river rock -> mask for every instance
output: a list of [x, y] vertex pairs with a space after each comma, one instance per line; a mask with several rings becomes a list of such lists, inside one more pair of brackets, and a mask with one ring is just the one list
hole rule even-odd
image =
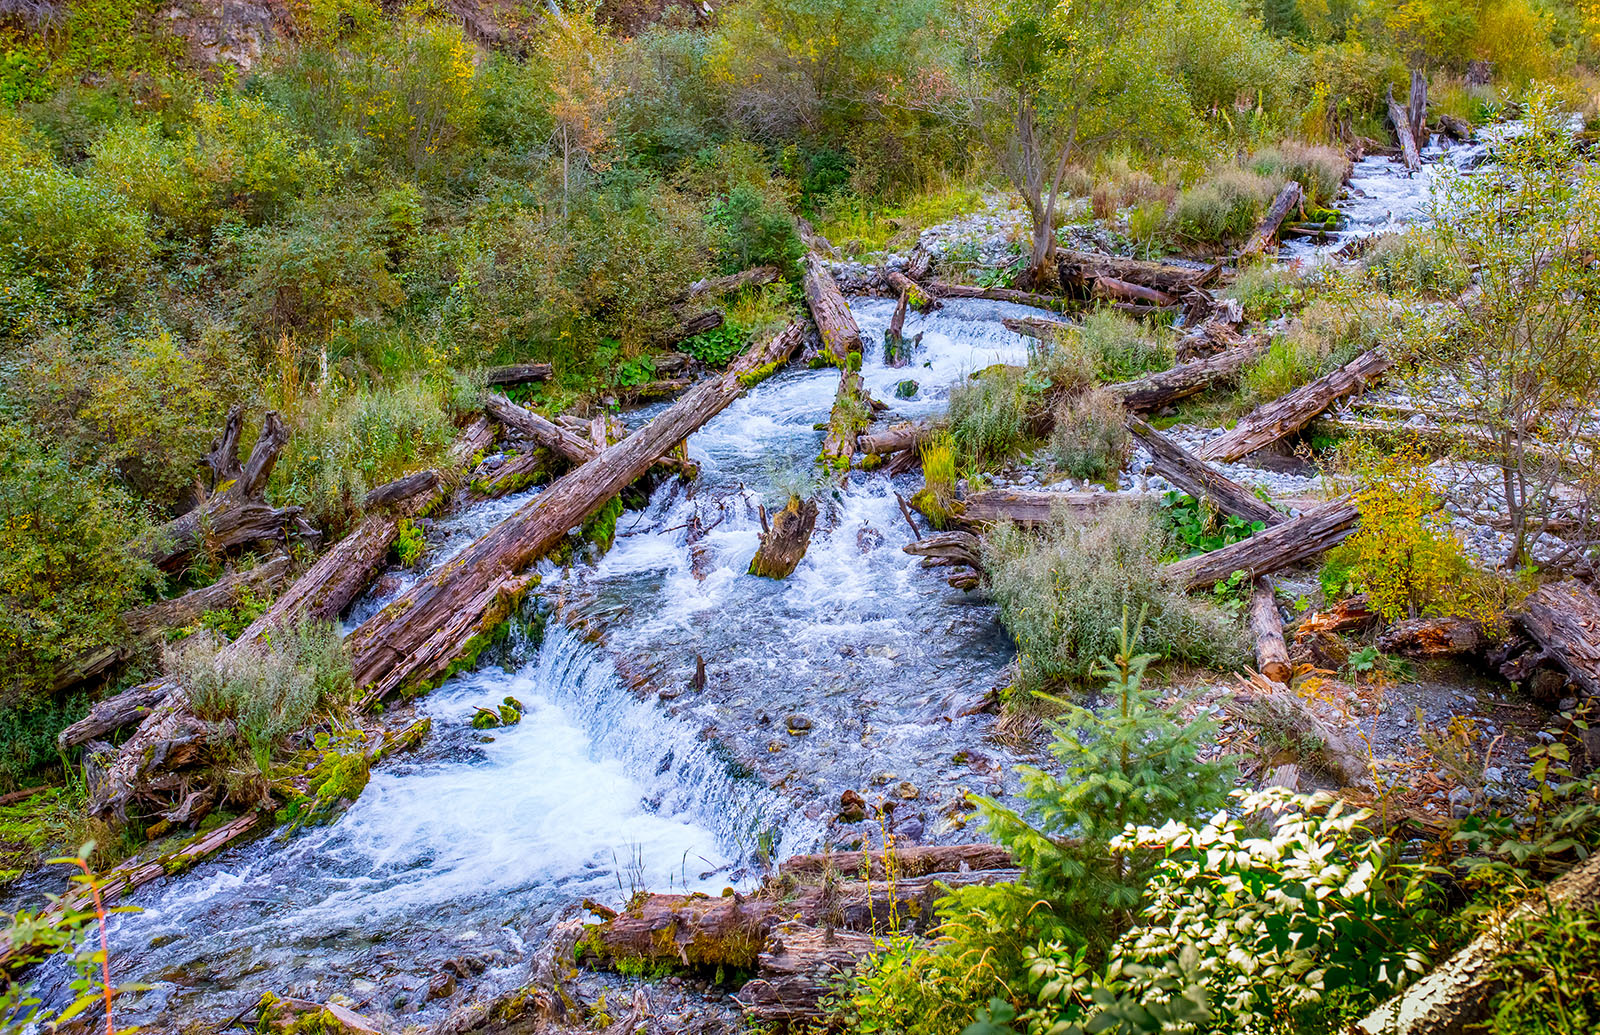
[[434, 976], [430, 982], [427, 994], [428, 1001], [445, 998], [454, 994], [457, 988], [457, 976], [448, 969]]
[[866, 815], [866, 802], [862, 795], [852, 788], [843, 792], [840, 801], [841, 808], [837, 819], [843, 823], [854, 823], [862, 821]]
[[792, 713], [786, 719], [786, 724], [789, 734], [796, 736], [802, 736], [812, 731], [813, 721], [801, 713]]

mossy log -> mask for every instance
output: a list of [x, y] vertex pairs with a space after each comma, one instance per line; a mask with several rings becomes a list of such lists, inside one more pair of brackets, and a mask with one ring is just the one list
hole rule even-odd
[[932, 432], [935, 427], [930, 421], [902, 422], [880, 431], [859, 436], [857, 443], [858, 451], [865, 454], [887, 454], [906, 449], [917, 449]]
[[834, 364], [843, 369], [848, 367], [850, 354], [860, 354], [864, 348], [859, 329], [839, 287], [824, 261], [813, 255], [808, 260], [803, 286], [808, 306], [824, 346]]
[[450, 563], [431, 573], [349, 636], [355, 681], [368, 708], [405, 685], [418, 685], [441, 678], [478, 637], [485, 637], [508, 616], [526, 582], [519, 576], [566, 535], [743, 392], [742, 372], [792, 356], [802, 337], [798, 326], [792, 325], [736, 361], [722, 377], [705, 380], [642, 429], [568, 473], [493, 528]]
[[[212, 553], [224, 553], [253, 542], [285, 538], [291, 525], [296, 524], [302, 508], [274, 508], [261, 498], [275, 463], [290, 434], [277, 412], [266, 412], [260, 434], [243, 465], [228, 450], [239, 442], [243, 410], [236, 406], [229, 413], [222, 438], [214, 443], [207, 462], [212, 471], [215, 490], [209, 498], [186, 513], [161, 526], [135, 545], [137, 552], [164, 570], [177, 570], [202, 546]], [[302, 534], [315, 535], [307, 525], [299, 530]]]
[[1344, 366], [1260, 407], [1240, 420], [1232, 430], [1206, 444], [1198, 455], [1203, 459], [1231, 462], [1300, 430], [1335, 402], [1350, 395], [1363, 391], [1394, 364], [1386, 349], [1376, 348], [1362, 354]]
[[1591, 856], [1506, 916], [1494, 921], [1477, 938], [1411, 986], [1368, 1014], [1352, 1028], [1359, 1035], [1460, 1035], [1480, 1031], [1495, 993], [1503, 987], [1497, 975], [1497, 960], [1514, 944], [1510, 941], [1517, 920], [1538, 916], [1558, 904], [1589, 911], [1600, 904], [1600, 855]]
[[1346, 501], [1328, 503], [1257, 533], [1244, 540], [1213, 551], [1172, 563], [1165, 567], [1166, 575], [1191, 590], [1208, 588], [1227, 579], [1236, 571], [1243, 571], [1252, 577], [1275, 572], [1300, 561], [1312, 558], [1338, 544], [1355, 529], [1359, 515], [1353, 503]]
[[819, 512], [816, 501], [792, 496], [787, 505], [769, 519], [765, 509], [760, 510], [763, 528], [760, 538], [760, 544], [749, 566], [748, 574], [775, 579], [783, 579], [790, 575], [806, 553]]
[[1248, 522], [1259, 521], [1269, 526], [1287, 521], [1287, 516], [1256, 496], [1252, 491], [1230, 479], [1136, 416], [1130, 415], [1127, 420], [1128, 428], [1141, 445], [1151, 454], [1156, 471], [1182, 491], [1198, 499], [1207, 500], [1222, 513], [1232, 515]]
[[1001, 322], [1006, 329], [1016, 334], [1044, 341], [1050, 341], [1063, 330], [1074, 325], [1068, 322], [1041, 317], [1025, 316], [1027, 317], [1005, 317]]

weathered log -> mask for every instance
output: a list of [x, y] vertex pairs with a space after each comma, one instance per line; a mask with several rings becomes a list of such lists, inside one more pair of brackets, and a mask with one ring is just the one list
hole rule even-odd
[[934, 430], [934, 426], [930, 421], [899, 423], [881, 431], [859, 436], [857, 443], [858, 451], [865, 454], [877, 454], [884, 455], [902, 450], [918, 448]]
[[[290, 432], [276, 412], [268, 411], [263, 419], [262, 430], [245, 463], [229, 465], [220, 453], [230, 442], [237, 443], [237, 431], [226, 433], [221, 441], [214, 444], [208, 464], [216, 474], [227, 476], [208, 500], [160, 527], [137, 545], [138, 552], [164, 570], [173, 570], [202, 545], [219, 552], [264, 539], [281, 537], [300, 512], [300, 507], [276, 509], [260, 500], [278, 456]], [[238, 411], [230, 412], [229, 425], [235, 424]]]
[[909, 291], [902, 291], [899, 296], [894, 314], [889, 325], [884, 334], [884, 350], [886, 365], [893, 367], [904, 367], [909, 360], [909, 347], [904, 335], [904, 326], [909, 300]]
[[758, 976], [744, 984], [732, 997], [748, 1018], [769, 1024], [823, 1021], [827, 1015], [822, 1002], [840, 983], [854, 975], [857, 963], [880, 948], [880, 939], [868, 934], [821, 929], [792, 921], [775, 927], [757, 961]]
[[668, 378], [649, 381], [641, 384], [619, 387], [610, 394], [620, 406], [632, 406], [647, 402], [668, 398], [688, 388], [693, 382], [687, 378]]
[[668, 334], [664, 344], [671, 346], [695, 336], [721, 327], [724, 322], [724, 314], [718, 310], [708, 310], [682, 316], [679, 326]]
[[1290, 180], [1277, 194], [1251, 238], [1239, 254], [1238, 259], [1242, 260], [1265, 252], [1277, 235], [1279, 228], [1291, 210], [1299, 206], [1304, 198], [1303, 189], [1297, 181]]
[[776, 281], [782, 273], [776, 266], [764, 265], [755, 267], [730, 275], [699, 280], [690, 285], [684, 296], [685, 300], [692, 299], [708, 294], [722, 294], [746, 287], [764, 285]]
[[1240, 484], [1230, 479], [1136, 416], [1129, 415], [1127, 425], [1143, 447], [1151, 454], [1156, 471], [1184, 492], [1198, 499], [1207, 499], [1221, 512], [1236, 516], [1247, 522], [1259, 521], [1269, 526], [1281, 523], [1288, 518]]
[[1390, 368], [1393, 362], [1385, 348], [1376, 348], [1362, 354], [1344, 366], [1272, 402], [1267, 403], [1241, 419], [1231, 431], [1207, 443], [1199, 453], [1201, 459], [1231, 462], [1302, 429], [1319, 414], [1340, 399], [1366, 389], [1371, 382]]
[[1006, 869], [1017, 865], [1009, 852], [1001, 845], [979, 844], [925, 845], [896, 848], [891, 851], [845, 851], [792, 856], [779, 865], [779, 876], [792, 876], [802, 880], [819, 879], [830, 870], [844, 877], [867, 880], [883, 880], [891, 868], [898, 879], [967, 871]]
[[1415, 983], [1374, 1010], [1354, 1027], [1359, 1035], [1461, 1035], [1478, 1029], [1496, 992], [1503, 986], [1495, 976], [1498, 959], [1511, 947], [1510, 940], [1519, 921], [1536, 917], [1558, 904], [1591, 911], [1600, 901], [1600, 855], [1592, 855], [1539, 893], [1533, 894], [1506, 918], [1492, 924], [1472, 942]]
[[929, 287], [940, 298], [973, 298], [1000, 301], [1058, 311], [1083, 305], [1081, 301], [1061, 296], [1036, 293], [1012, 288], [985, 288], [942, 281], [931, 281]]
[[1554, 661], [1586, 696], [1600, 696], [1600, 598], [1591, 587], [1572, 578], [1560, 583], [1543, 586], [1527, 597], [1511, 616], [1515, 624], [1542, 649], [1546, 660]]
[[1140, 413], [1156, 411], [1179, 400], [1202, 392], [1217, 384], [1234, 380], [1246, 364], [1261, 354], [1267, 348], [1264, 339], [1258, 339], [1214, 355], [1175, 366], [1131, 381], [1110, 385], [1106, 389], [1121, 399], [1125, 408]]
[[1256, 670], [1274, 682], [1287, 685], [1294, 671], [1290, 664], [1281, 620], [1272, 583], [1267, 577], [1259, 577], [1254, 581], [1249, 610], [1249, 627], [1255, 644]]
[[1419, 148], [1427, 144], [1426, 124], [1427, 102], [1427, 78], [1419, 69], [1411, 69], [1410, 89], [1407, 107], [1407, 118], [1413, 141]]
[[1446, 657], [1473, 654], [1485, 647], [1486, 639], [1481, 625], [1473, 620], [1456, 616], [1441, 616], [1413, 619], [1400, 622], [1381, 634], [1378, 639], [1378, 646], [1386, 652], [1425, 657]]
[[902, 547], [903, 552], [923, 558], [921, 568], [943, 567], [966, 568], [971, 572], [959, 572], [947, 578], [947, 582], [956, 589], [971, 590], [977, 588], [983, 574], [981, 544], [976, 535], [961, 531], [946, 531], [915, 541]]
[[549, 380], [553, 375], [553, 366], [548, 363], [523, 363], [490, 368], [487, 377], [487, 385], [491, 387], [508, 387]]
[[473, 637], [487, 634], [502, 621], [527, 583], [518, 577], [567, 533], [652, 466], [660, 458], [744, 392], [741, 374], [788, 358], [800, 344], [801, 328], [794, 324], [735, 362], [723, 376], [703, 382], [648, 424], [591, 461], [572, 470], [464, 550], [451, 564], [427, 576], [349, 636], [355, 680], [369, 708], [402, 686], [436, 679], [467, 650]]
[[[241, 816], [224, 825], [196, 835], [182, 847], [158, 858], [142, 862], [136, 857], [121, 864], [102, 876], [100, 886], [101, 901], [109, 908], [129, 892], [151, 881], [191, 868], [207, 857], [248, 835], [262, 825], [265, 814], [252, 812]], [[90, 889], [79, 886], [42, 911], [41, 916], [47, 918], [69, 911], [76, 912], [94, 908]], [[34, 945], [13, 942], [0, 950], [0, 972], [7, 972], [32, 961]]]
[[1029, 491], [1008, 488], [985, 490], [969, 493], [960, 498], [953, 512], [964, 525], [976, 526], [1008, 521], [1027, 526], [1036, 526], [1064, 518], [1080, 522], [1102, 509], [1128, 501], [1139, 501], [1147, 498], [1146, 494]]
[[1004, 317], [1001, 322], [1005, 328], [1017, 334], [1049, 342], [1063, 329], [1073, 325], [1067, 322], [1040, 317], [1027, 316], [1018, 318]]
[[1093, 296], [1129, 302], [1142, 302], [1164, 308], [1176, 304], [1177, 299], [1165, 291], [1103, 275], [1094, 278], [1091, 290]]
[[489, 393], [485, 399], [485, 411], [508, 429], [535, 442], [574, 466], [582, 465], [600, 454], [600, 447], [589, 441], [496, 393]]
[[1174, 264], [1128, 258], [1100, 253], [1057, 250], [1061, 282], [1086, 288], [1102, 277], [1155, 289], [1168, 295], [1181, 295], [1197, 285], [1203, 270]]
[[1192, 590], [1207, 588], [1227, 579], [1235, 571], [1243, 571], [1252, 577], [1271, 573], [1324, 552], [1348, 536], [1358, 521], [1358, 511], [1351, 502], [1339, 501], [1326, 504], [1257, 533], [1244, 540], [1216, 550], [1169, 564], [1165, 569], [1167, 575]]
[[925, 288], [912, 277], [897, 271], [889, 271], [885, 273], [885, 278], [892, 290], [907, 297], [910, 306], [920, 312], [928, 312], [938, 308], [940, 304], [937, 298], [929, 289]]
[[170, 684], [159, 681], [138, 685], [94, 704], [87, 716], [61, 731], [57, 738], [58, 747], [63, 751], [101, 737], [120, 728], [142, 722], [154, 707], [164, 701], [170, 690]]
[[824, 346], [830, 354], [833, 362], [842, 369], [848, 368], [850, 354], [860, 354], [864, 349], [859, 329], [838, 285], [825, 263], [815, 256], [808, 260], [803, 286], [808, 305]]
[[226, 418], [223, 433], [219, 438], [213, 440], [203, 462], [212, 471], [207, 490], [214, 494], [220, 486], [238, 479], [243, 473], [238, 454], [242, 434], [244, 409], [241, 405], [235, 404], [230, 409]]
[[1394, 98], [1392, 84], [1386, 84], [1386, 103], [1388, 115], [1396, 134], [1405, 166], [1408, 172], [1415, 173], [1420, 170], [1420, 156], [1416, 139], [1412, 131], [1410, 117]]
[[816, 501], [792, 496], [788, 504], [773, 517], [769, 528], [765, 508], [761, 511], [763, 530], [758, 548], [748, 568], [748, 574], [781, 580], [791, 574], [805, 554], [817, 519], [818, 509]]
[[425, 493], [430, 493], [441, 485], [441, 477], [438, 471], [429, 469], [415, 472], [384, 484], [370, 491], [362, 498], [360, 506], [362, 511], [367, 512], [404, 503]]

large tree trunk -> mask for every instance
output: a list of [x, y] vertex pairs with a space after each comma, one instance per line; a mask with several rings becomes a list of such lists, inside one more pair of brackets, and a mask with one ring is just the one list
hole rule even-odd
[[356, 683], [369, 707], [403, 686], [439, 679], [450, 665], [470, 649], [473, 638], [489, 634], [509, 614], [527, 583], [519, 576], [571, 530], [744, 392], [741, 374], [787, 358], [799, 345], [801, 332], [794, 324], [734, 363], [722, 377], [701, 383], [680, 401], [620, 443], [566, 475], [492, 529], [447, 566], [422, 579], [404, 595], [352, 633], [349, 640]]
[[1241, 260], [1264, 253], [1276, 237], [1280, 226], [1291, 210], [1300, 205], [1304, 195], [1300, 183], [1290, 180], [1280, 191], [1273, 201], [1252, 237], [1237, 257]]
[[1542, 587], [1525, 599], [1512, 615], [1513, 620], [1539, 647], [1544, 660], [1558, 665], [1586, 696], [1600, 696], [1600, 597], [1589, 585], [1571, 579]]
[[765, 508], [761, 512], [763, 531], [760, 537], [760, 544], [749, 566], [748, 574], [781, 580], [791, 574], [805, 554], [817, 519], [818, 507], [814, 500], [791, 497], [786, 507], [773, 516], [769, 524]]
[[1391, 83], [1386, 88], [1386, 104], [1389, 117], [1398, 139], [1405, 167], [1411, 174], [1420, 171], [1420, 156], [1416, 139], [1412, 131], [1410, 117], [1394, 98]]
[[1337, 400], [1366, 389], [1370, 383], [1392, 366], [1393, 362], [1386, 350], [1377, 348], [1364, 353], [1344, 366], [1272, 402], [1266, 403], [1239, 421], [1231, 431], [1207, 443], [1199, 454], [1202, 459], [1231, 462], [1302, 429]]
[[1286, 516], [1256, 496], [1253, 492], [1223, 475], [1139, 418], [1130, 415], [1127, 422], [1129, 428], [1143, 447], [1151, 453], [1156, 471], [1184, 492], [1199, 499], [1207, 499], [1221, 512], [1236, 516], [1246, 521], [1259, 521], [1270, 526], [1288, 520]]
[[1492, 923], [1486, 931], [1423, 978], [1376, 1009], [1354, 1027], [1358, 1035], [1462, 1035], [1479, 1031], [1493, 996], [1502, 986], [1495, 976], [1497, 960], [1512, 946], [1508, 941], [1515, 920], [1544, 914], [1552, 905], [1561, 904], [1588, 911], [1600, 903], [1600, 855], [1593, 855], [1531, 898], [1502, 921]]
[[1388, 653], [1431, 658], [1459, 656], [1477, 653], [1485, 647], [1486, 640], [1482, 626], [1473, 620], [1457, 616], [1435, 616], [1402, 621], [1382, 633], [1378, 639], [1378, 647]]
[[1208, 588], [1227, 579], [1233, 572], [1242, 570], [1252, 577], [1271, 573], [1320, 554], [1343, 540], [1353, 531], [1359, 516], [1355, 505], [1344, 500], [1324, 505], [1257, 533], [1243, 541], [1167, 565], [1165, 574], [1192, 590]]
[[1134, 412], [1151, 412], [1159, 410], [1179, 400], [1202, 392], [1217, 384], [1235, 380], [1244, 366], [1266, 350], [1265, 340], [1256, 340], [1211, 356], [1185, 363], [1130, 381], [1107, 386], [1107, 390], [1118, 396], [1126, 408]]
[[1254, 581], [1249, 610], [1249, 625], [1255, 645], [1257, 671], [1272, 681], [1287, 685], [1293, 673], [1289, 660], [1282, 624], [1272, 583], [1267, 577], [1259, 577]]
[[235, 406], [228, 415], [224, 437], [214, 445], [208, 463], [212, 468], [218, 491], [187, 513], [166, 523], [138, 545], [138, 551], [163, 570], [175, 570], [201, 546], [218, 553], [264, 539], [281, 539], [302, 508], [275, 509], [260, 499], [278, 456], [290, 434], [276, 412], [267, 411], [259, 438], [243, 466], [226, 453], [229, 447], [238, 443], [243, 410]]
[[846, 469], [857, 448], [857, 442], [869, 404], [859, 371], [861, 357], [864, 347], [858, 327], [837, 284], [823, 261], [814, 256], [810, 259], [804, 282], [805, 295], [823, 344], [840, 370], [840, 381], [820, 459], [827, 466]]

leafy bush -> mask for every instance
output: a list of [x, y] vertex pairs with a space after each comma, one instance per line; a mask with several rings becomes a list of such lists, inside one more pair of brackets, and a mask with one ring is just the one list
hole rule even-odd
[[42, 697], [38, 700], [0, 708], [0, 787], [9, 792], [25, 785], [47, 766], [59, 767], [61, 756], [55, 738], [61, 731], [87, 714], [89, 706], [88, 698], [81, 693], [62, 697]]
[[165, 671], [185, 688], [196, 716], [208, 721], [232, 720], [255, 768], [264, 775], [270, 767], [273, 751], [282, 738], [305, 727], [317, 709], [347, 704], [353, 692], [350, 658], [335, 624], [308, 621], [265, 642], [238, 643], [226, 649], [208, 633], [199, 633], [167, 649]]
[[1148, 329], [1139, 322], [1115, 309], [1101, 308], [1086, 315], [1075, 331], [1077, 343], [1093, 362], [1096, 373], [1104, 381], [1129, 380], [1147, 372], [1165, 369], [1173, 363], [1174, 347], [1170, 334], [1164, 330]]
[[679, 349], [709, 366], [723, 368], [745, 350], [749, 343], [749, 336], [742, 327], [729, 321], [716, 328], [696, 335], [679, 343]]
[[1105, 389], [1096, 387], [1076, 394], [1058, 403], [1055, 412], [1055, 421], [1050, 438], [1050, 450], [1058, 468], [1079, 479], [1105, 479], [1114, 476], [1126, 463], [1131, 447], [1131, 437], [1126, 425], [1126, 413], [1118, 399]]
[[1344, 300], [1333, 295], [1316, 300], [1304, 310], [1286, 334], [1274, 340], [1266, 353], [1246, 366], [1241, 377], [1241, 391], [1245, 400], [1254, 406], [1275, 399], [1349, 362], [1362, 352], [1377, 345], [1390, 320], [1386, 310], [1366, 305], [1363, 299]]
[[1302, 289], [1301, 278], [1294, 269], [1275, 263], [1264, 263], [1245, 267], [1239, 271], [1227, 294], [1241, 303], [1247, 319], [1253, 321], [1271, 319], [1280, 316], [1301, 304], [1306, 292]]
[[1261, 521], [1246, 521], [1233, 514], [1222, 514], [1206, 502], [1187, 494], [1170, 491], [1163, 495], [1160, 506], [1163, 522], [1171, 532], [1177, 552], [1173, 559], [1198, 555], [1244, 540], [1265, 527]]
[[799, 276], [799, 261], [806, 253], [793, 219], [785, 209], [772, 203], [755, 186], [741, 183], [731, 191], [725, 200], [714, 202], [708, 218], [714, 230], [714, 243], [724, 272], [731, 273], [761, 265], [777, 266], [786, 277], [793, 279]]
[[1008, 526], [995, 529], [984, 541], [984, 563], [1003, 623], [1017, 643], [1024, 687], [1043, 687], [1084, 680], [1092, 673], [1097, 657], [1113, 654], [1118, 645], [1115, 617], [1126, 608], [1147, 609], [1146, 639], [1153, 649], [1168, 657], [1203, 664], [1229, 665], [1242, 656], [1239, 629], [1210, 602], [1191, 598], [1164, 578], [1159, 565], [1171, 549], [1170, 540], [1149, 509], [1133, 505], [1108, 508], [1091, 523], [1079, 527], [1056, 522], [1033, 534]]
[[1490, 1035], [1562, 1035], [1570, 1032], [1591, 1031], [1600, 1025], [1600, 973], [1593, 964], [1600, 958], [1600, 905], [1584, 909], [1555, 903], [1548, 909], [1512, 918], [1505, 937], [1506, 953], [1496, 960], [1497, 993], [1491, 1003]]
[[1310, 204], [1325, 208], [1331, 207], [1350, 172], [1350, 163], [1344, 152], [1330, 147], [1288, 142], [1256, 153], [1251, 162], [1253, 171], [1281, 183], [1290, 180], [1299, 182]]
[[1028, 436], [1028, 412], [1034, 396], [1027, 388], [1023, 369], [998, 365], [987, 369], [950, 391], [949, 418], [952, 444], [971, 468], [980, 469], [1001, 464], [1020, 449]]
[[1379, 237], [1362, 257], [1361, 265], [1371, 283], [1380, 290], [1391, 295], [1414, 295], [1426, 298], [1454, 297], [1467, 287], [1470, 273], [1451, 256], [1440, 249], [1434, 236], [1426, 231], [1411, 231], [1403, 234], [1387, 234]]
[[1274, 181], [1249, 170], [1227, 166], [1179, 195], [1172, 211], [1173, 222], [1178, 235], [1196, 243], [1215, 245], [1247, 237], [1255, 228], [1278, 187]]
[[137, 603], [159, 578], [155, 569], [128, 545], [149, 529], [143, 511], [103, 468], [51, 450], [26, 428], [0, 425], [0, 620], [0, 708], [37, 700], [52, 686], [55, 675], [83, 654], [118, 640], [122, 612]]

